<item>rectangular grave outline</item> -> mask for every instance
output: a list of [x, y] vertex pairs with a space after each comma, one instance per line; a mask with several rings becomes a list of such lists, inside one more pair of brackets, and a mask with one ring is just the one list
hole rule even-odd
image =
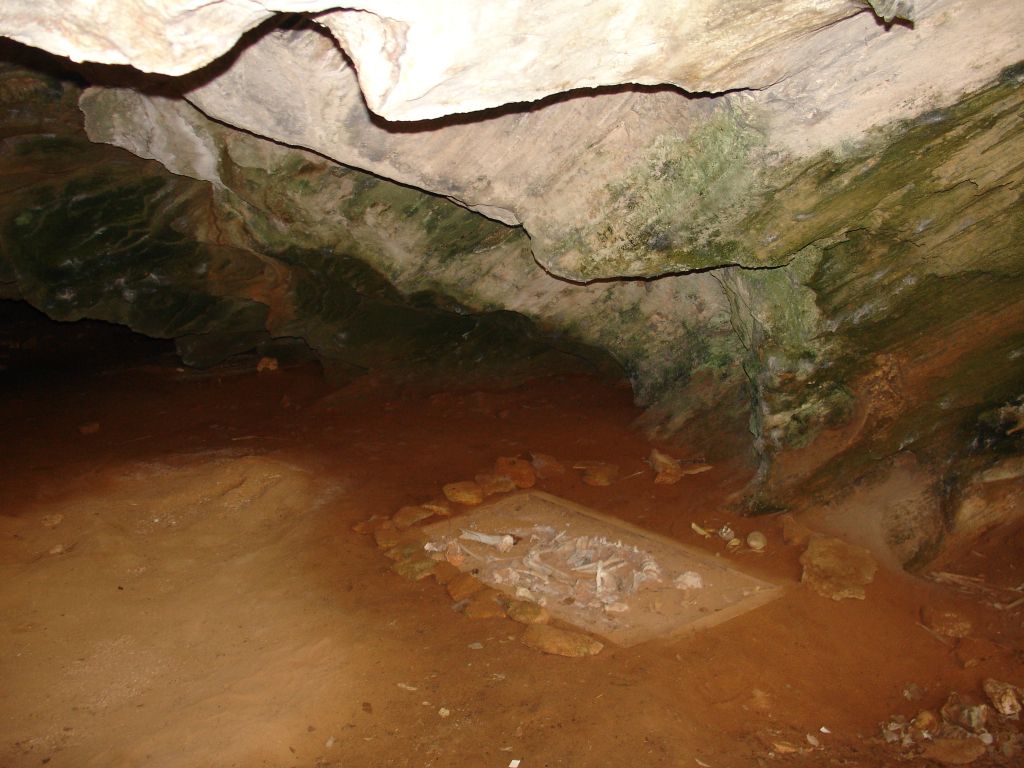
[[[735, 566], [731, 562], [677, 540], [564, 498], [538, 490], [526, 490], [510, 494], [494, 501], [471, 508], [461, 514], [427, 525], [420, 530], [427, 539], [432, 535], [447, 534], [462, 527], [480, 513], [498, 510], [507, 505], [536, 498], [628, 535], [641, 541], [647, 540], [675, 551], [712, 571], [724, 571], [741, 576], [760, 589], [757, 593], [744, 597], [737, 602], [685, 623], [668, 631], [630, 642], [623, 642], [603, 633], [598, 629], [579, 625], [559, 615], [557, 606], [549, 606], [552, 617], [558, 621], [598, 637], [618, 647], [631, 647], [647, 642], [680, 638], [701, 630], [706, 630], [761, 607], [781, 597], [785, 589], [783, 585], [759, 576], [754, 576]], [[488, 585], [510, 596], [502, 586], [484, 582]]]

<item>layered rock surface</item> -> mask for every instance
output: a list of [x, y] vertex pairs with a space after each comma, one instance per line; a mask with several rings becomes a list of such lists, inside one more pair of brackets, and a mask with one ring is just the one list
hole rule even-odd
[[[921, 460], [923, 483], [981, 472], [992, 457], [1021, 449], [1021, 434], [990, 418], [1016, 402], [1024, 375], [1024, 238], [1022, 204], [1024, 16], [1007, 0], [872, 3], [877, 15], [850, 1], [772, 2], [741, 14], [729, 2], [572, 4], [566, 2], [445, 5], [379, 0], [342, 11], [310, 2], [175, 3], [65, 4], [62, 18], [17, 1], [0, 10], [0, 33], [76, 57], [178, 75], [212, 64], [186, 77], [144, 78], [90, 68], [81, 104], [89, 137], [158, 161], [179, 178], [43, 124], [5, 133], [7, 192], [0, 284], [57, 317], [100, 316], [176, 339], [190, 360], [202, 363], [274, 338], [298, 337], [339, 367], [436, 358], [438, 339], [459, 371], [492, 360], [500, 338], [527, 342], [515, 355], [585, 356], [602, 369], [602, 349], [626, 369], [654, 430], [695, 435], [749, 432], [762, 472], [757, 509], [771, 509], [797, 486], [829, 494], [871, 474], [884, 478], [908, 451]], [[921, 490], [914, 526], [899, 543], [899, 558], [922, 563], [935, 547], [956, 500]], [[5, 79], [6, 104], [71, 104], [77, 89], [12, 69]], [[274, 11], [310, 12], [267, 24]], [[406, 346], [385, 344], [400, 327]], [[715, 97], [678, 90], [731, 92]]]

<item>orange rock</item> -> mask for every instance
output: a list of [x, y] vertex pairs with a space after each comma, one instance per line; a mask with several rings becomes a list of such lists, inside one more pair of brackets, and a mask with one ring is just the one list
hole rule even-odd
[[443, 492], [447, 499], [453, 502], [469, 506], [474, 506], [482, 503], [484, 496], [483, 490], [476, 482], [470, 481], [464, 481], [446, 484], [443, 488]]
[[398, 546], [404, 537], [397, 531], [392, 528], [385, 528], [381, 527], [373, 531], [373, 535], [377, 546], [383, 549], [388, 550]]
[[485, 588], [484, 584], [470, 574], [461, 574], [446, 585], [449, 596], [456, 602], [466, 599], [477, 592]]
[[531, 463], [535, 470], [538, 477], [544, 479], [564, 474], [566, 470], [564, 466], [555, 457], [541, 453], [531, 453], [532, 460]]
[[489, 496], [499, 493], [504, 493], [514, 491], [517, 486], [508, 475], [489, 473], [480, 473], [475, 476], [475, 481], [482, 489], [485, 496]]
[[473, 593], [463, 610], [463, 614], [469, 618], [479, 619], [500, 618], [505, 617], [505, 610], [500, 601], [501, 593], [494, 589], [486, 588]]
[[576, 658], [596, 655], [604, 648], [603, 644], [588, 635], [562, 630], [543, 624], [533, 624], [527, 627], [521, 638], [522, 642], [527, 646], [545, 653]]
[[593, 486], [609, 486], [617, 478], [619, 470], [617, 465], [609, 464], [604, 462], [588, 461], [583, 462], [578, 462], [572, 466], [575, 469], [580, 469], [584, 471], [582, 479], [584, 483]]
[[421, 521], [433, 516], [433, 511], [423, 506], [404, 506], [393, 516], [393, 522], [396, 528], [400, 530], [404, 530]]
[[434, 577], [437, 582], [443, 586], [448, 584], [455, 579], [462, 575], [461, 571], [453, 565], [447, 562], [439, 562], [434, 572]]
[[452, 509], [449, 503], [446, 499], [437, 499], [429, 502], [425, 502], [419, 506], [421, 506], [432, 511], [432, 513], [439, 516], [447, 517], [452, 514]]
[[379, 529], [393, 529], [394, 525], [390, 518], [382, 516], [375, 515], [370, 518], [353, 525], [352, 530], [356, 533], [362, 535], [368, 535], [373, 534]]
[[670, 456], [655, 449], [652, 449], [648, 459], [648, 463], [656, 473], [655, 484], [676, 484], [683, 476], [683, 472], [681, 467], [679, 461]]
[[495, 463], [495, 474], [508, 476], [518, 488], [525, 489], [533, 487], [536, 482], [536, 473], [533, 467], [528, 461], [515, 457], [499, 457]]
[[547, 624], [550, 620], [550, 614], [544, 607], [532, 602], [521, 600], [515, 600], [510, 602], [506, 610], [508, 617], [522, 624]]

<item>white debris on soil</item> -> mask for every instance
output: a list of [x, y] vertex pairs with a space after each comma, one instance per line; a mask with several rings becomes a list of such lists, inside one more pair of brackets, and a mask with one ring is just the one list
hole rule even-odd
[[494, 534], [462, 529], [457, 538], [443, 538], [427, 542], [423, 547], [436, 558], [444, 558], [456, 565], [469, 561], [487, 575], [479, 574], [484, 581], [506, 587], [518, 598], [544, 606], [553, 600], [572, 603], [582, 608], [598, 608], [610, 613], [622, 613], [629, 610], [626, 600], [637, 592], [664, 587], [668, 583], [678, 589], [699, 589], [704, 586], [701, 575], [691, 570], [667, 579], [652, 554], [636, 546], [598, 536], [568, 536], [566, 531], [556, 532], [552, 526], [538, 526]]

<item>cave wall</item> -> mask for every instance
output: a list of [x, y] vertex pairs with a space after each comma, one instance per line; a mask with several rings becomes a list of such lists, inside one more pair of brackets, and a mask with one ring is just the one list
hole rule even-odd
[[[984, 472], [1022, 450], [1017, 414], [1024, 396], [1024, 241], [1021, 188], [1024, 171], [1024, 18], [1005, 0], [857, 4], [848, 2], [767, 3], [755, 14], [737, 14], [729, 3], [605, 4], [585, 11], [564, 2], [455, 9], [380, 0], [358, 9], [274, 18], [272, 10], [319, 11], [311, 3], [159, 4], [160, 13], [140, 22], [130, 1], [101, 38], [77, 1], [59, 28], [19, 2], [0, 12], [0, 33], [83, 60], [131, 64], [169, 77], [105, 68], [75, 69], [91, 88], [12, 66], [4, 71], [3, 222], [0, 226], [0, 291], [25, 298], [55, 317], [102, 317], [178, 341], [188, 361], [206, 364], [275, 338], [299, 338], [338, 371], [432, 363], [449, 375], [466, 376], [489, 366], [519, 375], [549, 365], [628, 373], [650, 433], [721, 451], [747, 451], [760, 470], [746, 502], [754, 513], [910, 476], [915, 502], [881, 515], [901, 562], [925, 562], [949, 532], [969, 529]], [[686, 24], [704, 26], [697, 40], [685, 37]]]

